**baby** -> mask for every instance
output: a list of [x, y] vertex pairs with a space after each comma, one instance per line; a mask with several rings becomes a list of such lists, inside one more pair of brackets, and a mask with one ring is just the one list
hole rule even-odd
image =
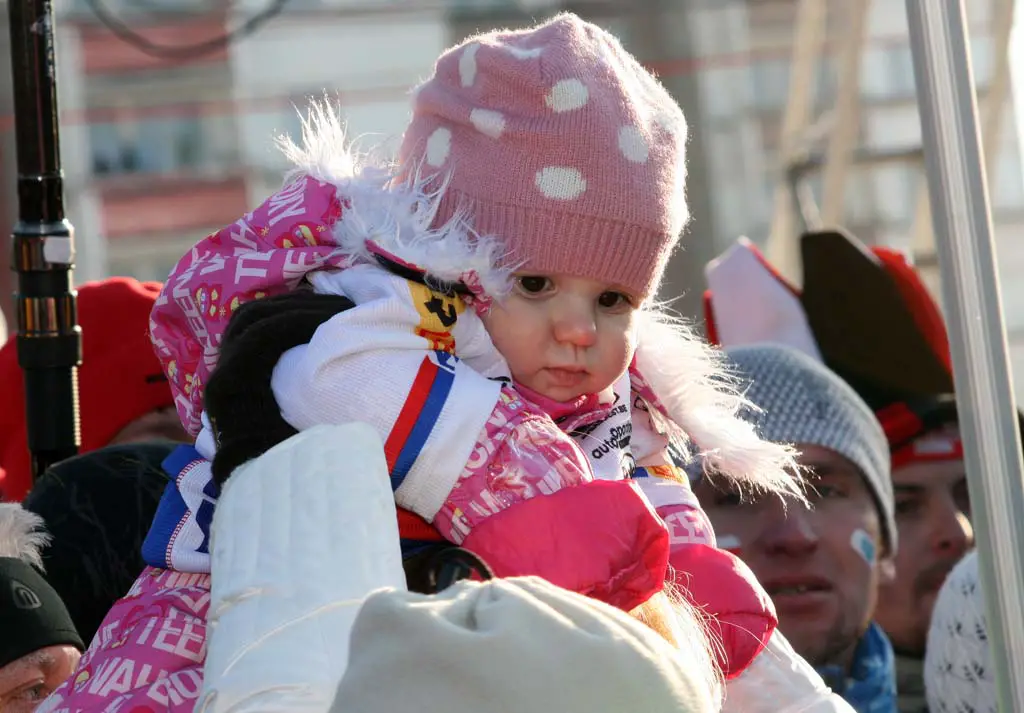
[[[323, 423], [367, 422], [382, 437], [397, 504], [432, 524], [444, 538], [478, 554], [501, 576], [538, 574], [562, 586], [632, 610], [660, 590], [666, 577], [713, 618], [724, 641], [720, 662], [727, 676], [737, 676], [762, 648], [776, 625], [770, 601], [739, 561], [715, 547], [714, 535], [690, 488], [682, 463], [760, 488], [800, 496], [789, 450], [762, 441], [737, 414], [745, 401], [729, 389], [711, 350], [652, 306], [666, 263], [688, 218], [684, 192], [686, 124], [681, 110], [659, 83], [606, 32], [567, 13], [533, 29], [482, 34], [442, 54], [433, 76], [418, 88], [396, 167], [356, 166], [335, 115], [316, 108], [305, 127], [303, 145], [285, 147], [296, 168], [283, 189], [241, 220], [200, 242], [174, 269], [153, 313], [151, 331], [186, 427], [199, 436], [193, 458], [179, 458], [174, 475], [208, 473], [217, 452], [218, 428], [203, 416], [203, 389], [216, 362], [220, 340], [237, 304], [298, 288], [345, 297], [355, 305], [322, 323], [309, 342], [286, 351], [273, 370], [272, 391], [285, 420], [299, 431]], [[171, 528], [161, 551], [172, 553], [182, 528]]]

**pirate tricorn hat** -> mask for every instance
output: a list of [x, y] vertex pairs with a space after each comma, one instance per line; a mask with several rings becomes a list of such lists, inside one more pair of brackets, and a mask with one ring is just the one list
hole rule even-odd
[[894, 450], [933, 428], [957, 421], [948, 337], [939, 308], [910, 263], [897, 250], [876, 246], [869, 248], [845, 232], [832, 230], [804, 234], [800, 239], [803, 268], [803, 287], [799, 290], [779, 274], [750, 241], [743, 239], [705, 268], [710, 289], [703, 296], [709, 339], [725, 347], [761, 341], [784, 343], [813, 355], [846, 380], [879, 415]]

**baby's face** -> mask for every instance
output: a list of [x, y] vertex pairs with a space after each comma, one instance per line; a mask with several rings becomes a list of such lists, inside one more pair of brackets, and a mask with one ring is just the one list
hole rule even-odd
[[491, 339], [508, 364], [515, 381], [553, 400], [568, 401], [585, 394], [598, 393], [610, 386], [627, 370], [635, 352], [634, 321], [638, 299], [611, 285], [583, 278], [522, 273], [516, 275], [514, 290], [504, 301], [495, 304], [483, 319]]

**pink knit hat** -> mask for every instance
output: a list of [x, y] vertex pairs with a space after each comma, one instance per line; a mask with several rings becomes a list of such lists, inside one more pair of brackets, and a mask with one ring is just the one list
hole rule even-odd
[[686, 123], [680, 108], [662, 86], [609, 33], [568, 13], [529, 30], [493, 32], [479, 35], [441, 55], [433, 76], [417, 89], [412, 122], [404, 136], [398, 159], [405, 170], [450, 177], [435, 223], [440, 225], [461, 209], [467, 212], [475, 232], [502, 240], [508, 251], [506, 262], [530, 271], [584, 277], [619, 285], [643, 299], [653, 294], [688, 216], [684, 192]]

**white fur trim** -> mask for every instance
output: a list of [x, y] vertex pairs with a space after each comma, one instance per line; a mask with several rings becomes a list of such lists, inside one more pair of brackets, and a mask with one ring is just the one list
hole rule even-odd
[[411, 171], [408, 179], [396, 180], [395, 167], [384, 164], [375, 165], [358, 156], [348, 143], [338, 112], [325, 102], [313, 104], [303, 122], [301, 147], [284, 136], [278, 142], [285, 155], [295, 167], [288, 176], [288, 181], [304, 174], [333, 184], [350, 203], [342, 219], [334, 228], [334, 238], [344, 252], [372, 262], [373, 256], [367, 245], [368, 241], [394, 256], [421, 269], [429, 275], [443, 281], [456, 282], [468, 273], [475, 273], [484, 291], [497, 299], [507, 294], [511, 284], [509, 268], [498, 266], [505, 252], [500, 240], [492, 236], [480, 236], [474, 232], [467, 215], [457, 214], [441, 226], [431, 228], [439, 203], [448, 185], [442, 176]]
[[638, 314], [637, 368], [665, 409], [669, 418], [682, 432], [673, 435], [691, 449], [696, 448], [707, 469], [735, 483], [748, 485], [757, 490], [789, 495], [804, 501], [800, 479], [791, 474], [799, 471], [794, 460], [795, 450], [789, 446], [772, 443], [759, 438], [753, 425], [741, 417], [741, 409], [754, 407], [739, 392], [718, 351], [695, 335], [678, 320], [657, 309], [647, 309]]
[[43, 570], [42, 550], [51, 540], [50, 535], [45, 530], [45, 523], [39, 515], [23, 508], [19, 503], [1, 503], [0, 508], [0, 557], [16, 558], [41, 570]]

